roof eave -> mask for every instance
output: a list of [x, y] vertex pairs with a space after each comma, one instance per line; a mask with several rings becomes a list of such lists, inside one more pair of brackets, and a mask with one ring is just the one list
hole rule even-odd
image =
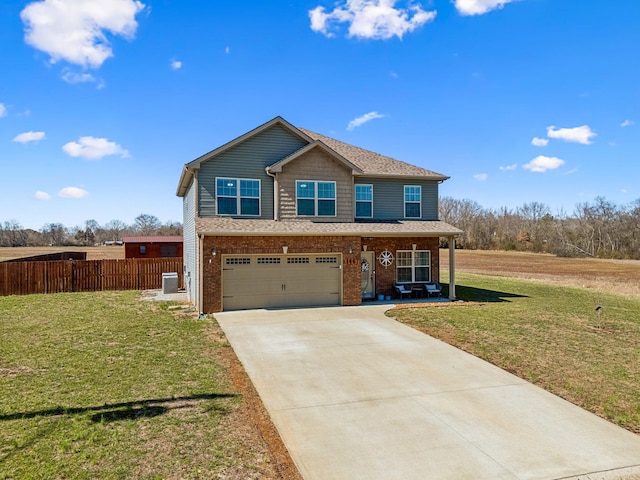
[[402, 180], [425, 180], [442, 182], [447, 180], [451, 177], [447, 176], [438, 174], [439, 175], [408, 175], [392, 174], [370, 173], [364, 173], [360, 174], [357, 174], [357, 176], [371, 178], [401, 179]]
[[254, 236], [267, 237], [276, 236], [281, 237], [328, 236], [347, 236], [370, 237], [397, 237], [401, 236], [422, 237], [448, 237], [461, 235], [463, 231], [453, 232], [448, 231], [444, 232], [415, 232], [411, 231], [405, 232], [400, 231], [396, 232], [363, 231], [355, 232], [351, 231], [313, 232], [264, 232], [232, 231], [221, 231], [199, 231], [197, 235], [206, 236]]
[[181, 174], [176, 193], [177, 197], [184, 197], [184, 196], [194, 174], [195, 169], [189, 168], [185, 165]]

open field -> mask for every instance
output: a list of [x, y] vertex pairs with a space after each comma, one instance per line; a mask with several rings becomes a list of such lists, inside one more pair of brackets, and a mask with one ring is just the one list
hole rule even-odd
[[76, 247], [70, 246], [68, 247], [0, 247], [0, 261], [23, 257], [41, 255], [68, 251], [73, 252], [87, 252], [87, 260], [116, 259], [124, 259], [124, 246], [118, 246]]
[[[585, 274], [576, 267], [568, 272], [569, 281], [554, 273], [554, 283], [542, 278], [524, 280], [515, 278], [519, 264], [511, 262], [513, 258], [525, 260], [533, 257], [517, 255], [493, 266], [510, 277], [500, 277], [488, 266], [490, 276], [459, 272], [467, 259], [479, 261], [474, 255], [461, 255], [457, 279], [457, 297], [467, 303], [433, 304], [390, 311], [389, 315], [406, 324], [488, 361], [640, 435], [640, 301], [640, 296], [624, 295], [597, 289], [557, 285], [563, 283], [570, 284]], [[480, 258], [490, 258], [500, 261], [500, 254]]]
[[[551, 255], [520, 252], [464, 250], [455, 250], [456, 272], [476, 273], [486, 275], [521, 278], [568, 286], [573, 286], [620, 293], [627, 295], [640, 295], [640, 261], [628, 260], [611, 260], [588, 258], [562, 258]], [[448, 249], [441, 249], [440, 254], [441, 266], [442, 270], [448, 270], [449, 254]], [[448, 271], [441, 274], [442, 281], [448, 281]]]
[[198, 319], [197, 313], [170, 304], [141, 301], [139, 292], [125, 291], [0, 297], [0, 479], [72, 478], [77, 479], [189, 479], [193, 478], [266, 479], [299, 478], [256, 394], [214, 319]]

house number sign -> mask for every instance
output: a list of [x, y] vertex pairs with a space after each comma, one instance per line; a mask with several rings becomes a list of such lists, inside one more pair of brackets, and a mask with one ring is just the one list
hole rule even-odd
[[385, 267], [389, 267], [393, 263], [394, 259], [393, 253], [387, 250], [382, 251], [380, 254], [378, 258], [378, 259], [381, 265]]

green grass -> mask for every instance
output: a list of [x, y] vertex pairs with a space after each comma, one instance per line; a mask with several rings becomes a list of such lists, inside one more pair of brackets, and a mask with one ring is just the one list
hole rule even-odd
[[640, 298], [596, 292], [592, 290], [560, 287], [516, 279], [467, 274], [458, 274], [456, 294], [459, 299], [482, 303], [390, 311], [393, 317], [420, 330], [476, 355], [636, 433], [640, 433]]
[[31, 479], [54, 478], [76, 479], [165, 478], [211, 478], [239, 468], [249, 472], [257, 469], [255, 456], [247, 455], [241, 438], [236, 438], [225, 423], [228, 416], [238, 409], [241, 399], [227, 382], [227, 375], [208, 353], [217, 348], [228, 348], [206, 334], [215, 326], [212, 320], [198, 320], [193, 316], [178, 316], [169, 311], [166, 304], [138, 301], [138, 292], [103, 292], [47, 295], [0, 297], [0, 479]]

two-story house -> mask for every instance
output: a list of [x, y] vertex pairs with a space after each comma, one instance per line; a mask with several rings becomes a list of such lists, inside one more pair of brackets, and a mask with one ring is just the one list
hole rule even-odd
[[[416, 285], [439, 281], [439, 237], [447, 237], [451, 248], [461, 230], [438, 220], [438, 185], [449, 177], [291, 125], [279, 116], [268, 122], [186, 164], [176, 194], [183, 198], [184, 220], [184, 259], [185, 281], [189, 298], [201, 312], [254, 308], [332, 305], [360, 305], [363, 299], [393, 294], [395, 283]], [[450, 249], [449, 298], [455, 298], [454, 247]]]

